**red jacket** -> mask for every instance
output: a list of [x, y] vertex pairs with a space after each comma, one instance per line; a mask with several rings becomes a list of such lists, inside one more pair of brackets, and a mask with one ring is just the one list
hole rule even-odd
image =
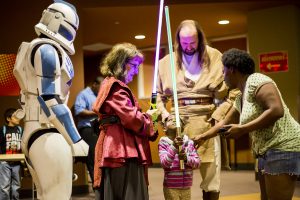
[[[148, 138], [155, 135], [151, 118], [148, 114], [142, 113], [135, 98], [127, 85], [113, 77], [107, 77], [102, 83], [95, 103], [93, 109], [98, 115], [100, 119], [112, 115], [117, 116], [121, 121], [117, 123], [100, 126], [100, 134], [96, 145], [95, 152], [94, 183], [95, 188], [100, 186], [102, 173], [101, 167], [111, 167], [111, 168], [123, 166], [128, 158], [138, 158], [139, 162], [146, 167], [152, 163], [150, 147]], [[146, 182], [148, 182], [147, 178], [147, 174], [145, 174]]]

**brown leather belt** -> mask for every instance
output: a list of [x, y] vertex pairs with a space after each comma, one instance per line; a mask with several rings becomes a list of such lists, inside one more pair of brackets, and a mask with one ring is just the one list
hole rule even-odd
[[203, 97], [205, 98], [190, 98], [178, 99], [178, 104], [179, 106], [194, 105], [208, 105], [213, 103], [213, 98], [207, 97]]

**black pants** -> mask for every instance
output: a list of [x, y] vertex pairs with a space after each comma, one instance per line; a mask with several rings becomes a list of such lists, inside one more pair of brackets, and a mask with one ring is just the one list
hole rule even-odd
[[79, 132], [82, 138], [89, 146], [89, 150], [86, 161], [86, 165], [89, 173], [93, 185], [94, 179], [94, 167], [95, 147], [97, 142], [98, 136], [94, 133], [94, 129], [91, 127], [84, 127], [79, 129]]

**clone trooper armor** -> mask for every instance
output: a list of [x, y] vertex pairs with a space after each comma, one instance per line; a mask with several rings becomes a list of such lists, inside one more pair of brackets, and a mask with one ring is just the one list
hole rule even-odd
[[86, 150], [84, 145], [82, 149], [73, 144], [79, 142], [83, 142], [75, 126], [70, 110], [66, 105], [69, 95], [69, 91], [74, 73], [72, 62], [69, 57], [57, 42], [46, 38], [38, 38], [29, 43], [23, 42], [19, 50], [14, 70], [14, 74], [16, 77], [21, 88], [21, 103], [25, 111], [25, 123], [24, 136], [22, 140], [23, 152], [28, 155], [29, 146], [28, 145], [29, 140], [33, 134], [39, 130], [46, 129], [55, 128], [63, 135], [66, 140], [73, 148], [73, 152], [74, 156], [86, 156]]
[[74, 73], [72, 62], [67, 54], [75, 54], [73, 43], [79, 23], [75, 8], [71, 5], [64, 2], [55, 2], [48, 7], [43, 13], [41, 20], [35, 27], [36, 32], [40, 37], [28, 43], [23, 41], [19, 49], [14, 69], [14, 74], [18, 82], [21, 89], [21, 97], [20, 102], [25, 113], [24, 126], [24, 131], [22, 139], [22, 149], [26, 156], [29, 169], [36, 185], [39, 199], [70, 199], [72, 186], [72, 156], [86, 156], [88, 152], [88, 146], [81, 138], [76, 128], [70, 111], [66, 104], [69, 96], [69, 91]]

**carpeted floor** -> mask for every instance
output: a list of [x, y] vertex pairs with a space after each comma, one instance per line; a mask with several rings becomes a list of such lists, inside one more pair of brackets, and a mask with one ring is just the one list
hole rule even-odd
[[[260, 200], [259, 192], [259, 186], [258, 181], [255, 181], [255, 175], [254, 171], [221, 171], [221, 187], [220, 200]], [[149, 188], [149, 192], [150, 200], [164, 200], [162, 189], [163, 174], [163, 170], [159, 168], [149, 168], [149, 179], [150, 183]], [[201, 181], [200, 174], [198, 170], [194, 170], [194, 176], [192, 190], [192, 200], [202, 200], [202, 192], [199, 187]], [[293, 200], [300, 200], [300, 182], [298, 182], [297, 186], [295, 191]]]
[[[254, 171], [222, 171], [221, 176], [221, 187], [220, 200], [260, 200], [259, 191], [259, 186], [257, 181], [255, 181], [255, 176]], [[164, 200], [163, 193], [162, 185], [163, 179], [163, 170], [160, 168], [149, 168], [149, 181], [150, 183], [149, 188], [149, 192], [150, 200]], [[194, 179], [192, 189], [192, 200], [202, 200], [202, 193], [199, 186], [201, 181], [200, 174], [198, 170], [194, 170]], [[73, 196], [71, 200], [94, 200], [95, 196], [90, 187], [90, 193], [83, 195]], [[296, 190], [295, 191], [293, 200], [300, 200], [300, 182], [297, 182]], [[25, 200], [31, 200], [30, 198]]]
[[[259, 193], [256, 193], [252, 194], [248, 194], [240, 195], [236, 195], [226, 196], [220, 197], [220, 200], [260, 200], [260, 195]], [[300, 198], [298, 197], [293, 197], [293, 200], [300, 200]]]

